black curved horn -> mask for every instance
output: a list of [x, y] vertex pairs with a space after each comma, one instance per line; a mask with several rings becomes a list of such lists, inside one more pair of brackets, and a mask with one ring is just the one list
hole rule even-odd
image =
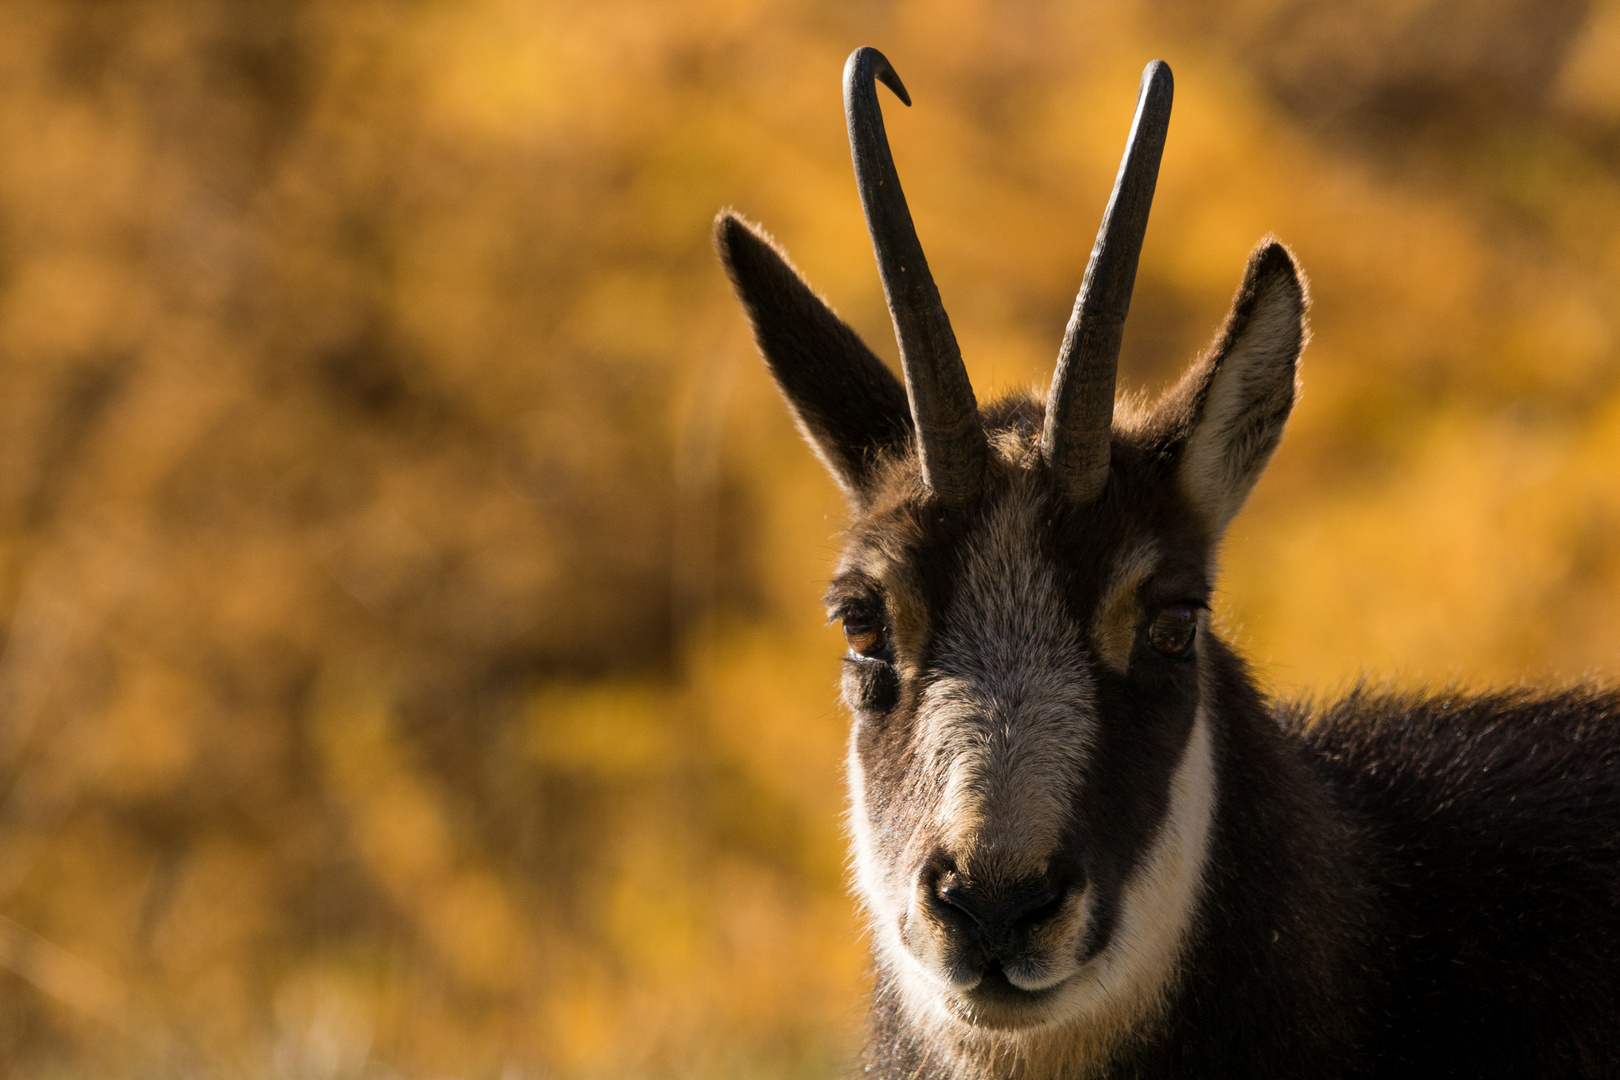
[[910, 98], [886, 58], [874, 48], [862, 47], [851, 53], [843, 75], [847, 123], [858, 188], [900, 350], [907, 395], [915, 424], [924, 481], [942, 502], [960, 507], [980, 491], [988, 449], [975, 398], [950, 323], [927, 265], [894, 167], [877, 98], [875, 80], [881, 80], [909, 107]]
[[1042, 455], [1070, 500], [1083, 504], [1099, 496], [1107, 480], [1117, 361], [1169, 121], [1173, 92], [1172, 72], [1163, 61], [1153, 60], [1144, 69], [1132, 128], [1116, 180], [1062, 344], [1048, 400], [1042, 440]]

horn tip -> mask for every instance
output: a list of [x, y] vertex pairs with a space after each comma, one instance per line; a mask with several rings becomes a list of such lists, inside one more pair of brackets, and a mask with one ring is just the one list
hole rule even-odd
[[1171, 69], [1167, 62], [1161, 59], [1152, 59], [1144, 68], [1141, 81], [1143, 89], [1147, 91], [1173, 92], [1173, 77]]
[[868, 66], [869, 76], [886, 85], [905, 106], [910, 107], [913, 103], [899, 76], [883, 53], [874, 47], [862, 46], [853, 50], [846, 62], [845, 73], [846, 84], [858, 78], [857, 74], [862, 66]]

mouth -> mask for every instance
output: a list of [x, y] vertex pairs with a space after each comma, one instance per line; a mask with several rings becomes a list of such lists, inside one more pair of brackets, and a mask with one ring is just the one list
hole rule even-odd
[[960, 1019], [976, 1026], [999, 1030], [1014, 1030], [1039, 1026], [1051, 1019], [1057, 999], [1069, 979], [1035, 990], [1022, 989], [1010, 981], [1000, 961], [992, 961], [985, 970], [979, 982], [970, 989], [960, 992], [956, 1011]]

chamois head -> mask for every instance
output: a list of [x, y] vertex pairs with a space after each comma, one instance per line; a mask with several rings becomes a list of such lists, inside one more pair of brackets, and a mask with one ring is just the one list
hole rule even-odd
[[980, 410], [912, 224], [886, 141], [874, 81], [910, 99], [883, 55], [865, 47], [850, 56], [843, 83], [855, 171], [902, 357], [903, 385], [808, 286], [765, 233], [728, 212], [717, 219], [717, 245], [769, 366], [803, 431], [847, 495], [855, 517], [827, 602], [847, 637], [842, 693], [854, 719], [848, 768], [858, 888], [867, 907], [885, 988], [909, 1017], [965, 1044], [1065, 1025], [1107, 1037], [1131, 1028], [1164, 997], [1196, 912], [1210, 823], [1219, 790], [1206, 711], [1213, 684], [1236, 663], [1206, 626], [1215, 546], [1275, 448], [1295, 397], [1295, 366], [1305, 339], [1303, 283], [1286, 248], [1268, 239], [1254, 251], [1224, 328], [1180, 382], [1151, 407], [1115, 406], [1115, 365], [1168, 122], [1172, 76], [1161, 61], [1146, 67], [1128, 145], [1046, 398], [1018, 395]]

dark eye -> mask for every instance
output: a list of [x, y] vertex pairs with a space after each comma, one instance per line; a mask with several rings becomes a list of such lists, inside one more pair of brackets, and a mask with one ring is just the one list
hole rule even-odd
[[1148, 641], [1154, 651], [1167, 658], [1184, 659], [1191, 655], [1197, 628], [1197, 609], [1189, 604], [1171, 604], [1161, 609], [1155, 616], [1148, 630]]
[[846, 614], [843, 619], [843, 630], [849, 650], [855, 654], [866, 657], [872, 657], [882, 652], [886, 646], [886, 638], [881, 618], [875, 611], [859, 610]]

